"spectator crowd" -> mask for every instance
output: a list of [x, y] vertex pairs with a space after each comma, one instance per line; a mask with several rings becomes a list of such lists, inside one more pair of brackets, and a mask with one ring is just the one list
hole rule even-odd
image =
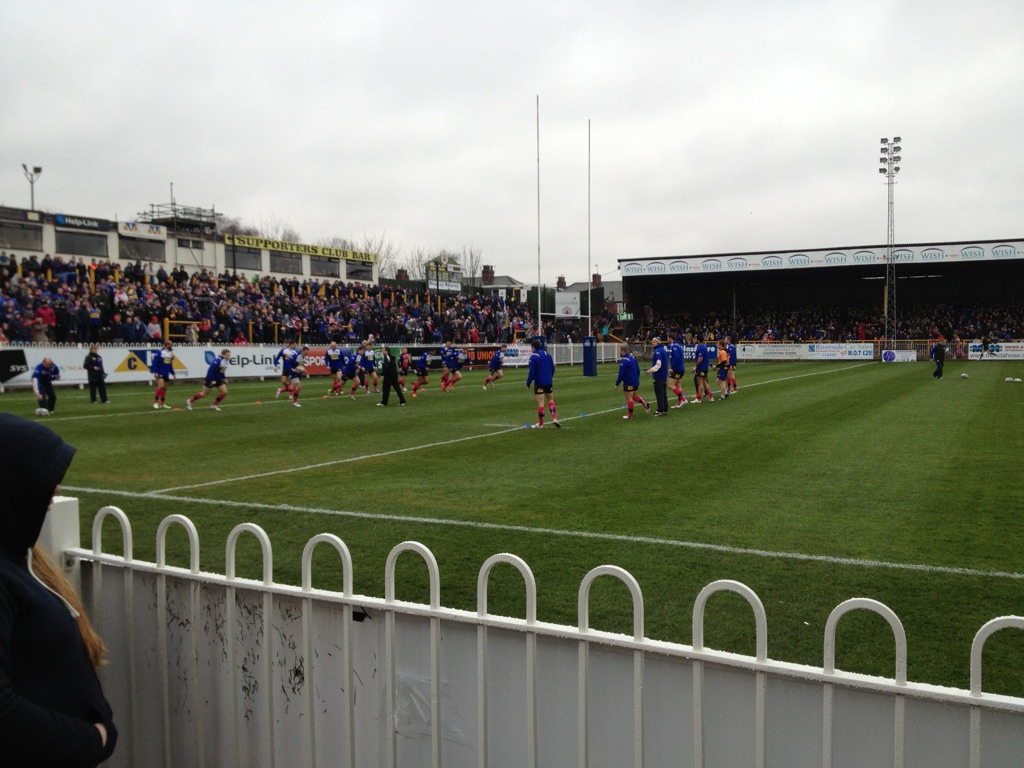
[[[851, 342], [879, 340], [885, 337], [884, 317], [879, 307], [832, 307], [810, 305], [796, 308], [753, 308], [737, 313], [734, 321], [732, 313], [711, 311], [698, 318], [687, 314], [674, 318], [660, 317], [649, 311], [641, 333], [643, 341], [654, 337], [675, 338], [678, 333], [690, 338], [700, 335], [706, 339], [719, 339], [727, 335], [738, 341], [825, 342]], [[1024, 303], [1010, 302], [989, 305], [939, 302], [927, 305], [916, 304], [897, 308], [896, 337], [904, 340], [946, 338], [1007, 340], [1024, 338]]]
[[0, 259], [0, 341], [47, 343], [139, 342], [160, 340], [166, 324], [172, 336], [197, 343], [284, 343], [294, 339], [314, 343], [351, 343], [371, 335], [385, 342], [403, 344], [454, 342], [458, 344], [505, 342], [534, 333], [533, 315], [524, 303], [483, 294], [437, 294], [431, 291], [376, 285], [262, 276], [250, 279], [227, 271], [219, 276], [203, 268], [191, 274], [181, 266], [170, 272], [137, 262], [122, 265], [103, 260], [64, 260], [47, 256], [40, 261]]
[[[159, 341], [168, 326], [174, 339], [197, 343], [285, 343], [289, 341], [353, 343], [369, 336], [394, 344], [499, 343], [532, 336], [536, 328], [533, 311], [525, 303], [481, 293], [437, 294], [427, 289], [323, 280], [219, 274], [203, 269], [190, 273], [180, 266], [169, 272], [161, 265], [52, 257], [17, 259], [0, 252], [0, 343], [134, 343]], [[648, 307], [635, 339], [687, 337], [721, 338], [728, 335], [737, 341], [870, 341], [884, 336], [884, 321], [879, 308], [811, 306], [748, 308], [740, 313], [714, 312], [660, 316]], [[1024, 339], [1024, 305], [1017, 301], [994, 305], [944, 303], [898, 307], [897, 336], [904, 339], [957, 338]], [[543, 323], [543, 334], [553, 343], [580, 341], [581, 333], [577, 319], [561, 318]], [[606, 310], [595, 318], [593, 333], [606, 340], [615, 315]]]

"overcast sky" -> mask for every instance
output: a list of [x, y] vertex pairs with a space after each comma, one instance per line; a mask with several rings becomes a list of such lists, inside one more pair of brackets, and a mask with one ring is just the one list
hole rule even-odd
[[[39, 210], [129, 220], [152, 203], [177, 203], [211, 208], [258, 226], [289, 226], [308, 244], [339, 236], [356, 242], [382, 236], [401, 252], [476, 249], [498, 272], [536, 283], [539, 245], [542, 282], [585, 280], [588, 263], [613, 280], [617, 259], [885, 243], [887, 197], [878, 154], [879, 138], [901, 135], [903, 160], [895, 192], [897, 242], [956, 241], [1024, 237], [1024, 3], [1019, 0], [836, 0], [658, 0], [630, 2], [308, 1], [6, 2], [0, 14], [0, 204], [28, 208], [30, 191], [20, 163], [45, 169], [34, 187]], [[538, 242], [538, 96], [540, 179]]]

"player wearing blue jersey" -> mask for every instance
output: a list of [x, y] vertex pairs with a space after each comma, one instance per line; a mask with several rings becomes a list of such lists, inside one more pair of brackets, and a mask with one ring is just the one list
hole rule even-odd
[[173, 363], [174, 358], [172, 342], [168, 339], [164, 343], [163, 348], [155, 355], [151, 369], [154, 377], [155, 387], [153, 409], [169, 409], [172, 407], [166, 404], [166, 396], [167, 388], [174, 378]]
[[448, 392], [454, 391], [454, 385], [462, 379], [461, 369], [466, 358], [465, 354], [462, 350], [453, 348], [449, 363], [449, 367], [450, 373], [448, 385]]
[[399, 379], [398, 382], [400, 387], [403, 392], [407, 391], [405, 384], [411, 364], [411, 358], [407, 347], [403, 347], [398, 358]]
[[364, 386], [369, 395], [369, 385], [371, 378], [373, 383], [373, 393], [377, 394], [381, 393], [378, 387], [378, 377], [375, 354], [371, 341], [368, 340], [363, 343], [363, 349], [361, 367], [364, 378]]
[[655, 416], [666, 416], [668, 408], [667, 391], [667, 382], [669, 370], [669, 362], [668, 351], [656, 335], [652, 340], [654, 347], [652, 355], [652, 366], [646, 371], [651, 375], [656, 398], [656, 407]]
[[697, 342], [695, 353], [694, 382], [696, 396], [694, 402], [699, 404], [705, 394], [711, 402], [715, 401], [708, 380], [708, 374], [710, 366], [711, 352], [700, 334], [694, 338]]
[[305, 372], [305, 364], [309, 349], [308, 345], [304, 345], [301, 349], [292, 359], [290, 365], [290, 369], [289, 390], [291, 394], [291, 404], [295, 407], [301, 407], [298, 401], [301, 388], [301, 377]]
[[721, 399], [726, 399], [729, 395], [727, 387], [727, 383], [729, 359], [726, 342], [722, 339], [718, 344], [716, 371], [716, 376], [719, 387]]
[[280, 350], [274, 358], [274, 371], [281, 370], [281, 387], [279, 387], [275, 395], [275, 399], [280, 397], [282, 393], [290, 393], [291, 369], [294, 359], [298, 353], [296, 341], [289, 341], [287, 345]]
[[429, 365], [431, 355], [430, 351], [424, 351], [417, 359], [415, 369], [417, 381], [413, 383], [412, 390], [412, 397], [416, 399], [418, 391], [428, 385]]
[[439, 352], [442, 374], [440, 385], [442, 392], [447, 391], [448, 384], [451, 373], [449, 366], [449, 362], [452, 352], [452, 342], [446, 341]]
[[461, 379], [461, 375], [460, 370], [462, 365], [461, 358], [462, 352], [456, 348], [453, 347], [451, 342], [446, 342], [440, 353], [442, 372], [441, 387], [442, 391], [453, 391], [454, 383]]
[[677, 398], [677, 403], [672, 408], [682, 408], [687, 401], [681, 386], [681, 380], [685, 372], [683, 337], [680, 333], [676, 335], [674, 340], [668, 349], [669, 361], [668, 385]]
[[725, 340], [726, 342], [726, 350], [729, 357], [727, 381], [727, 390], [733, 393], [737, 392], [738, 388], [736, 376], [737, 352], [735, 345], [732, 343], [731, 338], [727, 336]]
[[365, 385], [365, 373], [362, 367], [363, 358], [365, 346], [365, 342], [360, 342], [352, 351], [350, 361], [354, 363], [355, 369], [355, 376], [353, 379], [353, 386], [350, 392], [350, 397], [354, 398], [355, 393], [360, 387]]
[[507, 344], [503, 344], [492, 356], [488, 364], [489, 372], [482, 387], [486, 390], [494, 383], [493, 382], [503, 378], [503, 358], [507, 348]]
[[48, 357], [44, 357], [41, 363], [36, 366], [32, 375], [33, 392], [38, 404], [35, 414], [42, 416], [50, 415], [54, 412], [57, 397], [52, 382], [60, 379], [60, 368]]
[[206, 396], [214, 389], [218, 389], [218, 394], [209, 410], [220, 411], [219, 405], [227, 394], [226, 377], [231, 358], [231, 351], [225, 348], [221, 354], [208, 368], [201, 390], [187, 400], [186, 407], [191, 412], [194, 402]]
[[359, 357], [358, 350], [351, 350], [349, 356], [345, 358], [342, 370], [341, 379], [341, 392], [348, 381], [353, 382], [349, 395], [351, 399], [355, 400], [355, 393], [358, 389], [359, 385]]
[[620, 347], [620, 357], [619, 372], [615, 384], [616, 389], [622, 383], [628, 413], [622, 419], [634, 419], [634, 403], [639, 403], [647, 413], [650, 413], [650, 406], [638, 393], [640, 381], [640, 368], [635, 358], [630, 352], [628, 346], [624, 345]]
[[442, 373], [441, 390], [450, 392], [454, 390], [454, 384], [458, 382], [462, 377], [461, 372], [463, 352], [452, 346], [451, 342], [445, 342], [445, 348], [441, 350]]
[[545, 404], [550, 412], [553, 424], [557, 428], [562, 427], [557, 419], [557, 411], [552, 392], [553, 380], [555, 369], [553, 358], [543, 349], [541, 341], [535, 339], [532, 343], [533, 352], [529, 360], [528, 374], [526, 385], [528, 389], [532, 387], [537, 403], [538, 422], [533, 428], [542, 428], [544, 424]]
[[345, 363], [345, 357], [342, 350], [338, 346], [336, 341], [331, 341], [328, 347], [325, 351], [325, 363], [331, 373], [332, 379], [332, 386], [325, 397], [332, 395], [340, 395], [342, 386], [342, 374]]

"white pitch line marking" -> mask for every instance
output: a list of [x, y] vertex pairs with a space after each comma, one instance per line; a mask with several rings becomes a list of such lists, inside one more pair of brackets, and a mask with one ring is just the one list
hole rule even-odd
[[368, 520], [468, 528], [640, 544], [716, 552], [726, 554], [878, 569], [898, 570], [949, 575], [1024, 580], [1024, 573], [1008, 571], [991, 571], [969, 568], [870, 560], [791, 552], [784, 552], [654, 537], [557, 529], [488, 522], [407, 516], [339, 510], [283, 504], [275, 504], [165, 495], [155, 492], [144, 494], [128, 491], [70, 486], [62, 486], [62, 490], [81, 493], [155, 499], [182, 503], [203, 504], [278, 512], [301, 513], [345, 517]]
[[[503, 435], [525, 427], [517, 425], [492, 425], [502, 427], [499, 431], [469, 436], [403, 448], [296, 467], [269, 471], [199, 483], [153, 490], [142, 494], [147, 496], [246, 481], [271, 476], [312, 470], [370, 459], [374, 459], [472, 440]], [[872, 363], [860, 363], [851, 366], [807, 373], [747, 385], [748, 388], [762, 384], [770, 384], [805, 377], [845, 371]], [[617, 412], [624, 406], [616, 407], [559, 420], [565, 422], [586, 416], [594, 416]]]
[[824, 371], [817, 371], [774, 379], [757, 382], [746, 385], [740, 389], [746, 389], [761, 385], [778, 383], [790, 380], [813, 376], [823, 375], [850, 370], [868, 365], [874, 364], [874, 361], [870, 362], [865, 362]]
[[[365, 460], [382, 458], [425, 449], [450, 445], [468, 441], [498, 436], [524, 429], [523, 424], [493, 432], [484, 433], [425, 444], [405, 447], [392, 450], [328, 461], [302, 466], [227, 478], [200, 483], [160, 489], [138, 494], [144, 496], [152, 496], [179, 491], [245, 481], [283, 474], [312, 470]], [[559, 421], [570, 421], [584, 416], [575, 416]], [[599, 411], [589, 415], [598, 415], [612, 411]]]

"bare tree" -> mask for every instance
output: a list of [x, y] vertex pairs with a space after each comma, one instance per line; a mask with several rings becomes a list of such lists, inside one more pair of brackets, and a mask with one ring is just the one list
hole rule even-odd
[[464, 278], [467, 286], [478, 288], [480, 284], [480, 278], [482, 266], [482, 251], [471, 244], [468, 249], [464, 245], [462, 250], [461, 263]]
[[425, 249], [419, 247], [400, 257], [397, 263], [397, 268], [401, 268], [406, 270], [410, 279], [418, 281], [425, 280], [426, 276], [426, 263], [432, 258]]
[[329, 238], [322, 238], [317, 241], [316, 245], [343, 250], [359, 250], [352, 242], [345, 238], [334, 236]]
[[365, 235], [359, 250], [378, 255], [379, 277], [394, 278], [400, 265], [400, 252], [385, 234], [369, 236]]
[[289, 221], [280, 217], [272, 213], [269, 217], [260, 217], [259, 230], [259, 234], [263, 237], [274, 240], [292, 242], [301, 242], [301, 237], [298, 232], [294, 229]]
[[229, 217], [221, 214], [217, 216], [217, 230], [219, 234], [245, 235], [250, 236], [257, 236], [261, 233], [255, 226], [244, 223], [239, 217]]

